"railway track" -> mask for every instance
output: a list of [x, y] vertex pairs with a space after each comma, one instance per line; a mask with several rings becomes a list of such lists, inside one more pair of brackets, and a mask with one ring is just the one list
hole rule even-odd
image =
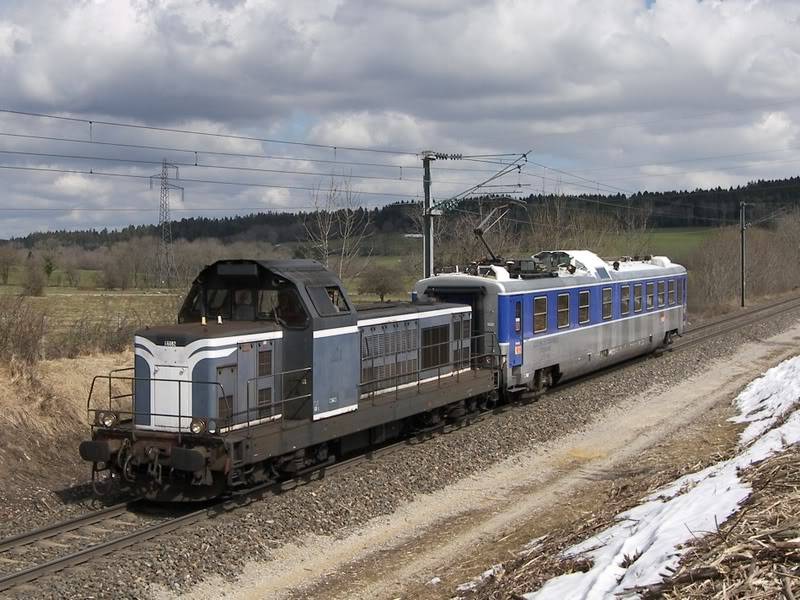
[[675, 342], [671, 349], [678, 350], [693, 346], [710, 339], [734, 332], [743, 327], [760, 322], [770, 317], [774, 317], [800, 308], [800, 297], [793, 297], [743, 311], [693, 327], [685, 332], [683, 338]]
[[[380, 458], [416, 441], [420, 441], [438, 433], [446, 433], [482, 419], [487, 415], [522, 408], [518, 403], [480, 412], [457, 425], [438, 425], [413, 436], [338, 462], [312, 468], [286, 481], [261, 485], [214, 503], [179, 515], [149, 514], [138, 511], [147, 504], [141, 499], [118, 504], [84, 515], [12, 537], [0, 541], [0, 593], [26, 585], [40, 578], [138, 544], [273, 494], [281, 493], [352, 467], [363, 462]], [[757, 307], [691, 328], [670, 349], [677, 351], [734, 331], [748, 325], [800, 308], [800, 296]], [[648, 357], [641, 357], [588, 375], [563, 385], [559, 389], [602, 376]], [[4, 574], [10, 566], [12, 571]]]
[[[342, 461], [309, 470], [285, 481], [258, 486], [198, 509], [181, 514], [153, 514], [138, 511], [147, 506], [146, 501], [138, 499], [118, 504], [84, 515], [15, 536], [0, 540], [0, 593], [29, 584], [38, 579], [144, 542], [191, 524], [205, 520], [260, 499], [267, 495], [282, 493], [369, 460], [374, 460], [397, 450], [409, 441], [403, 440]], [[9, 565], [23, 565], [8, 573], [4, 573]]]

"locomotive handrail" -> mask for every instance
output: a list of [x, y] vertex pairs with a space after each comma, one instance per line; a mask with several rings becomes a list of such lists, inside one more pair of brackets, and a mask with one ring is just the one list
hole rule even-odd
[[[116, 371], [122, 371], [130, 369], [117, 369], [106, 375], [94, 375], [87, 400], [87, 419], [93, 412], [96, 418], [97, 413], [103, 410], [114, 411], [118, 416], [129, 415], [133, 429], [138, 429], [135, 417], [140, 416], [178, 418], [177, 430], [180, 435], [184, 428], [182, 424], [184, 418], [192, 419], [192, 415], [183, 416], [182, 411], [181, 392], [182, 384], [192, 384], [217, 386], [221, 393], [220, 398], [225, 399], [224, 388], [220, 382], [208, 381], [200, 381], [168, 378], [124, 376], [110, 374]], [[112, 392], [112, 380], [129, 381], [133, 390], [136, 382], [141, 381], [151, 382], [156, 381], [176, 383], [178, 388], [178, 414], [170, 413], [158, 413], [116, 409], [112, 405], [112, 401], [130, 397], [133, 402], [135, 394], [133, 393], [114, 396]], [[108, 409], [91, 408], [96, 382], [104, 379], [109, 381]], [[97, 425], [96, 419], [89, 419], [93, 429]], [[211, 420], [219, 420], [209, 417], [202, 417]]]
[[[310, 376], [314, 373], [312, 367], [304, 367], [302, 368], [294, 369], [283, 371], [273, 374], [253, 377], [246, 380], [245, 388], [246, 394], [245, 411], [240, 411], [234, 414], [241, 415], [243, 412], [246, 416], [246, 426], [249, 436], [249, 429], [254, 421], [262, 422], [266, 419], [273, 419], [283, 415], [283, 407], [286, 403], [313, 397], [311, 392], [294, 396], [285, 397], [284, 380], [286, 376], [290, 375], [303, 373]], [[271, 414], [269, 417], [261, 417], [257, 416], [254, 420], [250, 418], [250, 414], [254, 409], [258, 412], [259, 408], [256, 397], [256, 406], [251, 408], [251, 402], [250, 391], [252, 383], [267, 379], [276, 379], [280, 377], [280, 386], [273, 385], [270, 389], [274, 390], [278, 389], [283, 397], [276, 402], [274, 393], [272, 396], [272, 400], [270, 404]], [[275, 410], [276, 406], [280, 406], [281, 410], [276, 414]], [[232, 423], [231, 426], [240, 426], [240, 423]], [[298, 383], [303, 382], [300, 379]]]
[[[364, 381], [359, 384], [359, 394], [373, 397], [378, 394], [393, 390], [397, 401], [399, 389], [403, 386], [415, 384], [418, 388], [425, 383], [436, 381], [439, 386], [443, 376], [449, 377], [454, 375], [458, 382], [463, 371], [482, 368], [480, 362], [487, 358], [492, 358], [494, 363], [488, 367], [496, 370], [499, 365], [495, 362], [500, 358], [499, 347], [496, 343], [496, 333], [487, 331], [468, 337], [419, 347], [413, 350], [420, 352], [425, 348], [432, 348], [443, 345], [449, 345], [469, 339], [469, 347], [471, 351], [473, 341], [487, 337], [493, 340], [490, 344], [492, 351], [479, 354], [470, 354], [469, 359], [465, 361], [461, 356], [457, 359], [426, 368], [420, 365], [415, 371], [407, 373], [398, 373], [396, 366], [394, 375]], [[421, 373], [436, 369], [436, 376], [429, 379], [421, 379]], [[394, 366], [398, 364], [398, 354], [406, 354], [406, 351], [394, 352]], [[375, 368], [374, 358], [383, 358], [391, 355], [384, 355], [372, 358], [371, 367]], [[452, 367], [452, 371], [443, 374], [441, 369]], [[383, 387], [377, 384], [390, 381], [394, 383]], [[459, 343], [459, 350], [465, 349], [463, 343]]]

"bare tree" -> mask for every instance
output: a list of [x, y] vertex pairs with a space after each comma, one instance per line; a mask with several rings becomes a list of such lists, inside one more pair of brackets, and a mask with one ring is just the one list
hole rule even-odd
[[[334, 269], [340, 278], [355, 277], [367, 266], [372, 249], [365, 246], [371, 234], [369, 211], [362, 206], [357, 193], [353, 190], [349, 179], [336, 180], [332, 178], [328, 190], [317, 189], [312, 195], [314, 211], [308, 214], [303, 222], [306, 236], [312, 255], [328, 268]], [[366, 260], [358, 260], [364, 256]]]
[[404, 288], [403, 282], [405, 274], [399, 269], [394, 267], [381, 267], [377, 265], [373, 265], [363, 271], [360, 277], [359, 291], [364, 294], [372, 294], [376, 295], [380, 298], [380, 302], [384, 302], [387, 295], [401, 293]]

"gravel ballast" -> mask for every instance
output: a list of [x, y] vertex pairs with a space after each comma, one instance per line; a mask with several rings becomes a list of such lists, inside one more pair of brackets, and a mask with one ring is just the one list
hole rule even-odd
[[349, 470], [193, 526], [79, 568], [38, 581], [35, 589], [19, 590], [17, 596], [44, 598], [83, 597], [139, 598], [153, 596], [153, 582], [179, 593], [189, 592], [197, 581], [217, 574], [229, 579], [235, 578], [247, 562], [268, 560], [276, 548], [308, 534], [343, 536], [372, 518], [389, 514], [416, 495], [435, 491], [526, 449], [579, 430], [595, 416], [632, 395], [647, 390], [657, 391], [698, 373], [710, 361], [723, 358], [742, 343], [775, 335], [793, 325], [800, 315], [798, 310], [768, 323], [762, 323], [681, 351], [638, 363], [594, 379], [551, 392], [537, 402], [486, 419], [446, 435], [437, 436], [421, 444], [409, 445], [377, 460], [359, 464]]

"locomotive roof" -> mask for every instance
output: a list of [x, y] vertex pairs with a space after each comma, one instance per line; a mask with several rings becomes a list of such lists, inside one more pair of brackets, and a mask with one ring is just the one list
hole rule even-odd
[[464, 304], [446, 303], [428, 303], [395, 302], [391, 303], [378, 303], [366, 305], [360, 305], [356, 306], [357, 313], [359, 319], [370, 319], [388, 317], [416, 312], [421, 313], [445, 309], [464, 309]]
[[224, 320], [221, 325], [212, 320], [206, 326], [198, 322], [190, 322], [179, 324], [160, 325], [146, 328], [136, 331], [135, 335], [149, 340], [158, 345], [163, 345], [165, 340], [174, 341], [177, 346], [184, 346], [201, 339], [220, 338], [234, 336], [243, 336], [251, 334], [258, 334], [282, 330], [275, 322], [265, 321], [246, 321]]
[[[253, 265], [299, 285], [341, 285], [339, 278], [332, 272], [315, 260], [303, 259], [269, 260], [237, 259], [235, 260], [220, 260], [205, 267], [195, 279], [195, 283], [203, 282], [205, 278], [220, 275], [226, 269], [246, 268], [247, 265]], [[252, 276], [258, 273], [253, 271]]]

